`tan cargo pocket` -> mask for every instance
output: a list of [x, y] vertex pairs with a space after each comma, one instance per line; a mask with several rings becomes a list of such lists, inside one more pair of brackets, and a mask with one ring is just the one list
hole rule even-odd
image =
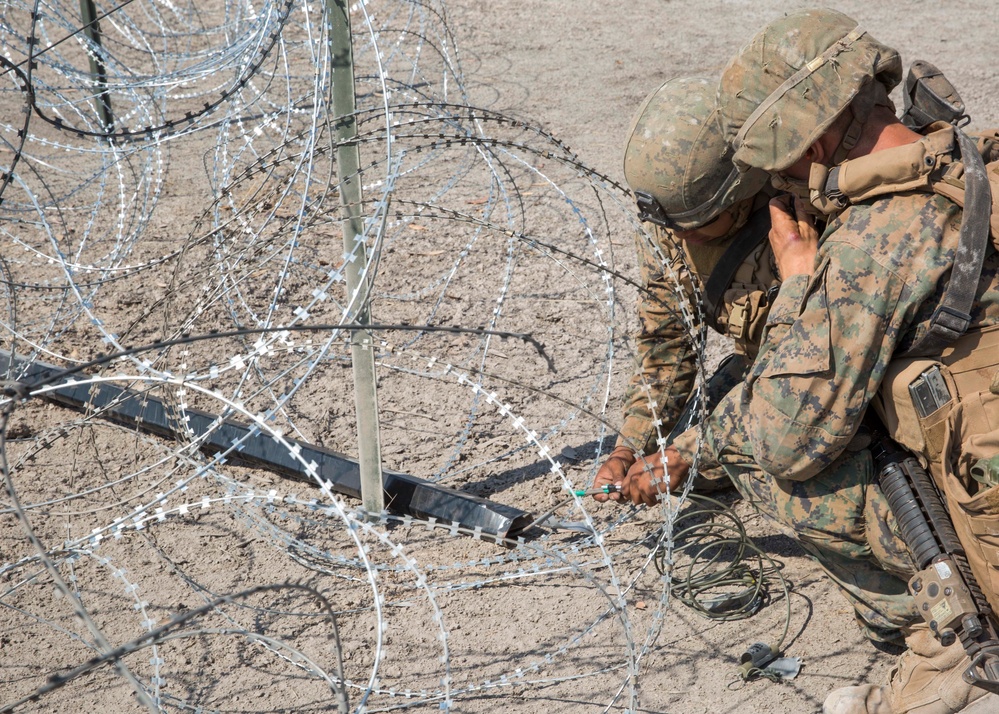
[[999, 607], [999, 486], [994, 486], [971, 497], [954, 474], [945, 475], [946, 493], [955, 530], [965, 550], [971, 569], [994, 611]]
[[999, 486], [982, 487], [972, 479], [969, 469], [982, 458], [999, 453], [999, 428], [987, 426], [999, 416], [999, 397], [986, 392], [968, 396], [955, 407], [947, 423], [943, 445], [944, 453], [951, 457], [943, 459], [943, 475], [942, 484], [955, 529], [966, 551], [969, 563], [993, 609], [999, 612]]
[[952, 519], [973, 571], [993, 609], [999, 605], [999, 486], [993, 486], [969, 499], [965, 504], [958, 500], [956, 512], [952, 512]]
[[[956, 386], [952, 377], [946, 367], [935, 361], [922, 358], [893, 360], [887, 371], [879, 391], [879, 399], [875, 406], [893, 439], [913, 452], [925, 455], [932, 464], [937, 463], [942, 452], [948, 419], [955, 404]], [[936, 366], [952, 398], [925, 416], [919, 416], [910, 387]]]
[[[966, 496], [968, 491], [964, 490], [964, 495], [967, 500], [962, 503], [959, 499], [959, 504], [968, 520], [970, 533], [974, 535], [977, 541], [982, 547], [987, 560], [993, 567], [999, 569], [999, 484], [986, 489], [972, 496]], [[962, 492], [958, 491], [959, 498]]]

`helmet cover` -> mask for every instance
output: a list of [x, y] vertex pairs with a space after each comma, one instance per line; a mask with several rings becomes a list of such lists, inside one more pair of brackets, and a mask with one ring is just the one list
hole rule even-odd
[[801, 158], [809, 147], [821, 137], [861, 92], [878, 80], [889, 93], [902, 79], [902, 64], [898, 52], [874, 39], [852, 19], [841, 13], [827, 9], [812, 9], [789, 13], [764, 27], [728, 65], [723, 73], [718, 94], [720, 121], [725, 137], [733, 146], [735, 163], [742, 169], [753, 167], [770, 172], [782, 172]]
[[684, 230], [699, 228], [710, 222], [723, 211], [745, 198], [755, 195], [766, 184], [767, 176], [762, 172], [741, 173], [731, 161], [732, 153], [723, 135], [716, 107], [717, 85], [715, 81], [700, 77], [670, 79], [645, 99], [632, 122], [624, 154], [624, 174], [632, 191], [648, 193], [657, 201], [667, 216], [669, 228]]

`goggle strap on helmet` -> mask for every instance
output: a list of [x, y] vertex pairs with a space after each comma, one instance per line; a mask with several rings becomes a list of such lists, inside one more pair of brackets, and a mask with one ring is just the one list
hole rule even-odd
[[661, 205], [652, 194], [639, 190], [633, 190], [636, 201], [639, 220], [643, 222], [649, 222], [665, 228], [674, 229], [677, 227], [672, 222]]
[[820, 55], [807, 63], [791, 76], [764, 100], [746, 120], [732, 142], [734, 149], [738, 150], [742, 145], [747, 133], [759, 119], [767, 111], [789, 91], [833, 58], [849, 48], [859, 39], [867, 33], [859, 25], [841, 39], [836, 41]]

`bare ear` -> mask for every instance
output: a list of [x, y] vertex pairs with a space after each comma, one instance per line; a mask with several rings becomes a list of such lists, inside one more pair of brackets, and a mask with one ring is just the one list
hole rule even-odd
[[803, 157], [809, 162], [814, 163], [823, 163], [826, 158], [826, 151], [820, 140], [813, 143], [806, 151]]

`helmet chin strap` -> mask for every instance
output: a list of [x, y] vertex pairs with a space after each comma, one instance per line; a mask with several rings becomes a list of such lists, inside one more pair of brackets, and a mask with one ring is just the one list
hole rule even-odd
[[885, 106], [891, 108], [894, 112], [894, 106], [890, 100], [885, 86], [879, 81], [875, 80], [864, 86], [846, 109], [851, 115], [851, 122], [845, 132], [834, 154], [832, 163], [833, 167], [840, 164], [846, 160], [849, 153], [855, 148], [863, 133], [863, 127], [872, 112], [879, 106]]

